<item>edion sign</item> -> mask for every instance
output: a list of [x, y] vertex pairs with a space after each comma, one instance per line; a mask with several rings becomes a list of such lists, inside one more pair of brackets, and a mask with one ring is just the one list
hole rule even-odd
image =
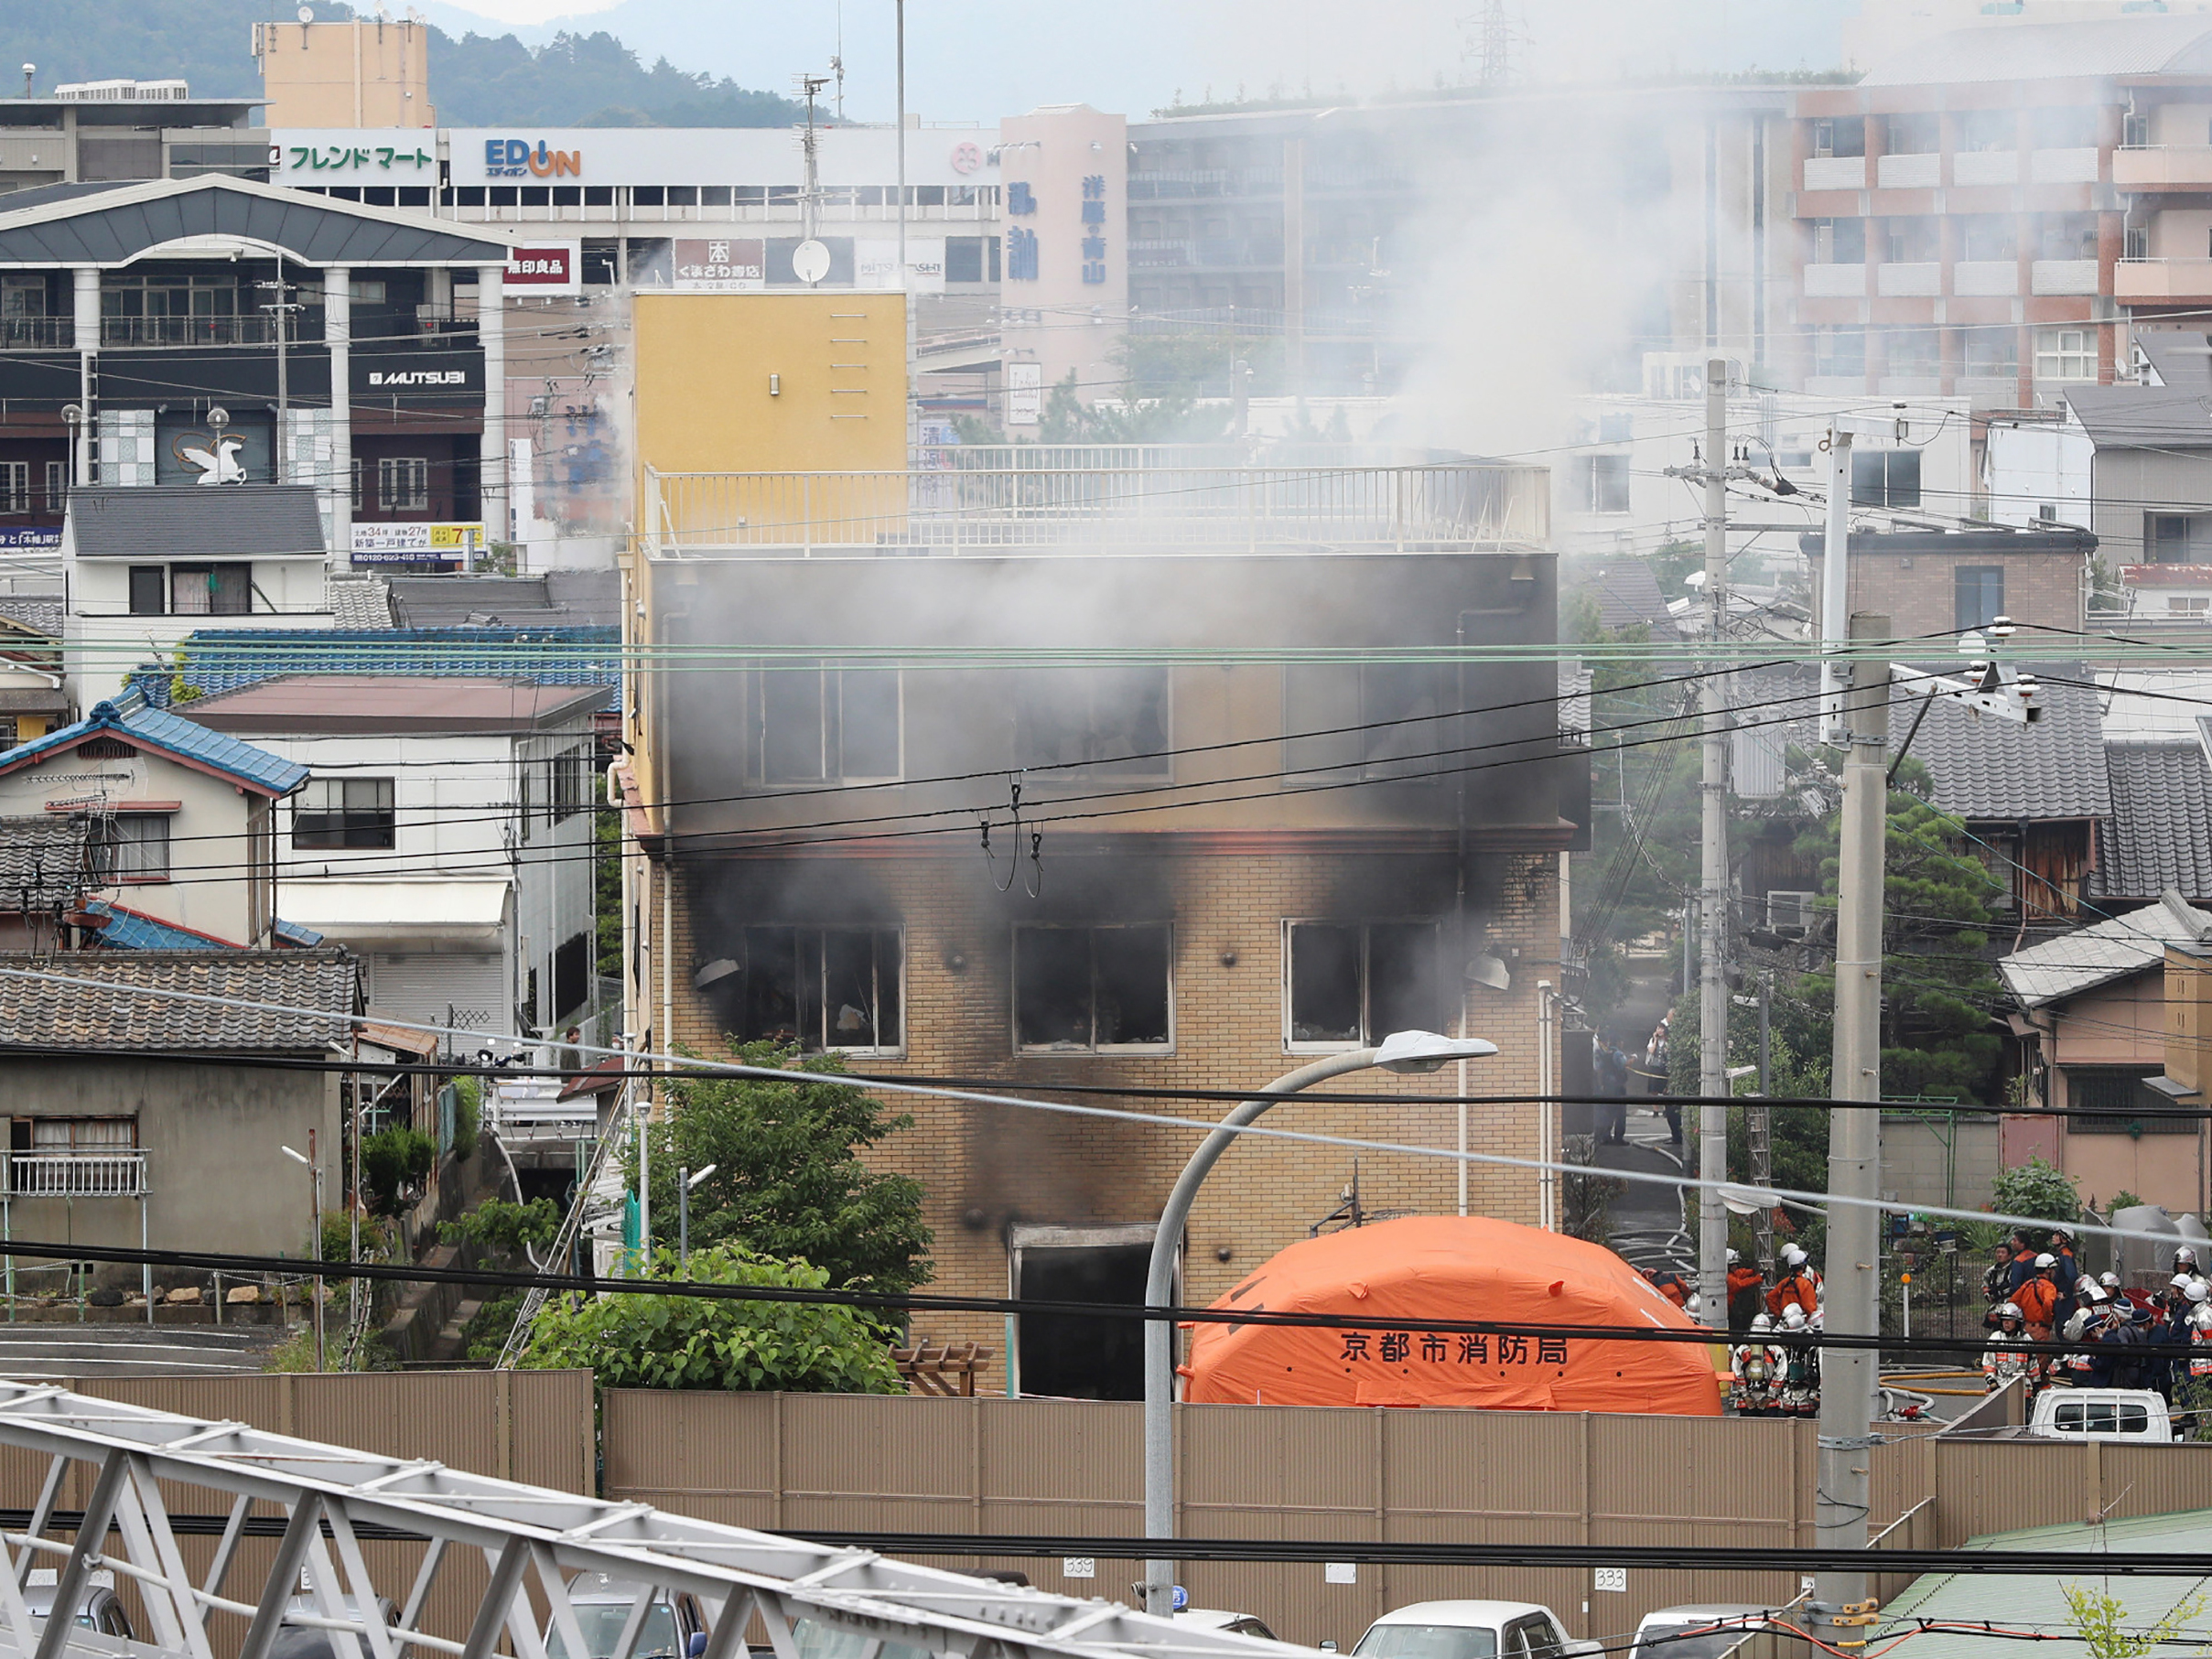
[[484, 142], [486, 174], [491, 178], [544, 178], [582, 175], [582, 151], [578, 150], [555, 151], [541, 138], [534, 147], [529, 141], [519, 138], [492, 139]]
[[569, 286], [575, 283], [577, 249], [575, 243], [518, 246], [511, 250], [504, 280], [509, 287]]

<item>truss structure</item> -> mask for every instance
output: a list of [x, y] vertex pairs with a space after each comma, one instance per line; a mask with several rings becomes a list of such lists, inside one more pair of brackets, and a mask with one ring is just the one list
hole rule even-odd
[[[121, 1644], [67, 1618], [32, 1615], [23, 1588], [34, 1565], [55, 1568], [52, 1610], [77, 1608], [97, 1569], [132, 1581], [146, 1611], [152, 1651], [183, 1659], [264, 1659], [284, 1624], [353, 1633], [365, 1659], [546, 1657], [548, 1645], [591, 1659], [631, 1659], [655, 1603], [683, 1593], [698, 1598], [709, 1621], [701, 1659], [748, 1659], [748, 1629], [762, 1631], [777, 1659], [893, 1659], [898, 1647], [957, 1659], [1086, 1659], [1124, 1654], [1170, 1659], [1277, 1659], [1311, 1651], [1146, 1615], [1102, 1600], [1084, 1600], [830, 1546], [457, 1470], [437, 1462], [385, 1457], [18, 1382], [0, 1382], [0, 1445], [47, 1459], [45, 1478], [24, 1531], [0, 1531], [0, 1654], [17, 1659], [113, 1659]], [[611, 1651], [585, 1642], [568, 1587], [583, 1574], [609, 1574], [634, 1596]], [[490, 1575], [465, 1628], [440, 1632], [421, 1627], [441, 1567], [478, 1553]], [[207, 1529], [164, 1500], [164, 1482], [211, 1493], [210, 1518], [228, 1506], [210, 1566], [194, 1580], [178, 1535]], [[361, 1542], [399, 1537], [426, 1544], [406, 1584], [377, 1581]], [[260, 1585], [243, 1584], [242, 1539], [282, 1530]], [[90, 1478], [81, 1514], [56, 1508], [75, 1465]], [[398, 1611], [389, 1624], [376, 1611], [386, 1601]]]

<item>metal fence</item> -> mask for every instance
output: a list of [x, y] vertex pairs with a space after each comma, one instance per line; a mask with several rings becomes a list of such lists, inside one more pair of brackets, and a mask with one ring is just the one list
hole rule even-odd
[[9, 1199], [101, 1197], [138, 1199], [148, 1194], [146, 1153], [142, 1150], [105, 1152], [12, 1152], [0, 1160], [0, 1195]]
[[781, 555], [863, 552], [893, 555], [1443, 551], [1541, 547], [1548, 537], [1548, 481], [1543, 468], [1472, 464], [1414, 466], [1249, 466], [1159, 462], [1140, 449], [1126, 463], [1054, 468], [944, 466], [900, 472], [648, 474], [649, 550]]

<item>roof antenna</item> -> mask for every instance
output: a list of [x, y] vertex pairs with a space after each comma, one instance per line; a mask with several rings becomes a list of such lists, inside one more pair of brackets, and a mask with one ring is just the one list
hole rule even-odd
[[836, 10], [836, 51], [831, 60], [831, 66], [836, 81], [834, 107], [836, 120], [841, 124], [843, 120], [843, 97], [844, 66], [842, 55], [842, 0], [838, 0]]
[[36, 64], [27, 61], [21, 66], [24, 78], [24, 99], [28, 100], [35, 98], [35, 84]]

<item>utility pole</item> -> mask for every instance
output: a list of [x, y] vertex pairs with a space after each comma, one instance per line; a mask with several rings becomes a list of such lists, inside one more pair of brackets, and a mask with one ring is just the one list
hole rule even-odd
[[[273, 299], [258, 307], [271, 314], [275, 329], [275, 357], [277, 404], [273, 457], [274, 483], [289, 483], [287, 427], [288, 416], [288, 378], [287, 357], [289, 317], [304, 307], [290, 300], [291, 285], [286, 281], [284, 258], [281, 251], [277, 252], [275, 281], [257, 283], [257, 288], [273, 293]], [[221, 456], [220, 434], [215, 446], [217, 457]]]
[[[1853, 662], [1842, 714], [1850, 746], [1841, 816], [1831, 1097], [1868, 1104], [1830, 1110], [1829, 1193], [1839, 1201], [1829, 1206], [1824, 1327], [1839, 1336], [1879, 1334], [1878, 1212], [1880, 1169], [1879, 1120], [1883, 897], [1891, 667], [1864, 656]], [[1822, 1351], [1815, 1543], [1820, 1549], [1865, 1548], [1870, 1490], [1867, 1471], [1879, 1368], [1873, 1350]], [[1868, 1575], [1859, 1570], [1818, 1573], [1813, 1611], [1830, 1642], [1856, 1641], [1864, 1626], [1842, 1623], [1868, 1596]], [[1887, 641], [1892, 628], [1887, 616], [1861, 613], [1850, 617], [1850, 639], [1856, 643]]]
[[[1759, 1025], [1758, 1076], [1760, 1102], [1745, 1109], [1750, 1183], [1761, 1189], [1772, 1185], [1771, 1098], [1771, 1007], [1772, 973], [1767, 971], [1761, 975], [1758, 997]], [[1762, 1206], [1754, 1219], [1754, 1255], [1763, 1277], [1771, 1276], [1774, 1260], [1774, 1212], [1772, 1206]]]
[[1723, 974], [1728, 938], [1729, 867], [1726, 818], [1728, 743], [1726, 684], [1719, 658], [1725, 618], [1728, 364], [1716, 357], [1707, 362], [1706, 387], [1704, 588], [1711, 656], [1699, 690], [1703, 721], [1699, 986], [1700, 1093], [1710, 1103], [1700, 1108], [1699, 1132], [1699, 1287], [1705, 1316], [1710, 1321], [1724, 1322], [1726, 1216], [1719, 1188], [1726, 1180], [1728, 987]]

